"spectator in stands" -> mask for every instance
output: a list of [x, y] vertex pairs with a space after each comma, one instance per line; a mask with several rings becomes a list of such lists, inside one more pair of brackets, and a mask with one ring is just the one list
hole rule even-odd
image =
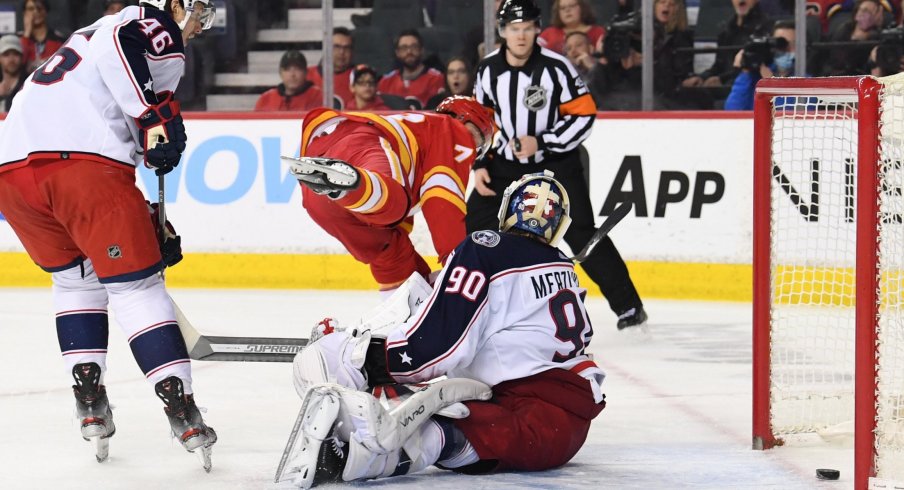
[[592, 46], [586, 33], [579, 31], [568, 33], [565, 42], [565, 55], [573, 65], [590, 91], [598, 108], [604, 99], [605, 83], [599, 81], [605, 79], [607, 62], [604, 58], [598, 58], [592, 55]]
[[385, 105], [382, 99], [377, 93], [377, 83], [379, 76], [373, 68], [367, 65], [358, 65], [352, 70], [350, 91], [353, 93], [353, 100], [346, 106], [348, 110], [367, 111], [384, 111], [391, 109]]
[[378, 87], [378, 93], [393, 95], [404, 98], [411, 109], [420, 109], [425, 107], [430, 98], [440, 92], [444, 86], [444, 77], [438, 70], [427, 67], [424, 63], [423, 42], [418, 30], [403, 30], [397, 38], [394, 45], [398, 68], [385, 75], [380, 81]]
[[[867, 44], [861, 46], [837, 47], [827, 50], [821, 50], [814, 55], [814, 72], [822, 76], [836, 76], [869, 74], [868, 62], [872, 45]], [[878, 39], [884, 16], [884, 9], [878, 0], [857, 0], [853, 11], [854, 15], [851, 20], [841, 25], [829, 34], [829, 42], [852, 41], [869, 41]]]
[[684, 0], [654, 0], [654, 87], [659, 86], [655, 90], [666, 97], [677, 101], [684, 100], [687, 104], [686, 108], [711, 108], [711, 99], [707, 97], [699, 98], [697, 93], [683, 91], [682, 82], [693, 75], [693, 55], [677, 51], [682, 48], [694, 48], [693, 34], [688, 27], [686, 4]]
[[65, 41], [63, 35], [57, 31], [50, 28], [46, 23], [49, 7], [46, 0], [23, 0], [23, 30], [20, 34], [23, 50], [24, 61], [27, 71], [31, 72], [57, 51]]
[[285, 52], [280, 61], [279, 72], [282, 83], [262, 94], [255, 106], [255, 111], [305, 111], [322, 105], [323, 101], [322, 90], [306, 79], [307, 71], [307, 61], [303, 54], [295, 49]]
[[460, 95], [465, 96], [472, 96], [474, 88], [474, 78], [475, 72], [465, 56], [453, 56], [447, 62], [445, 66], [445, 86], [443, 91], [431, 98], [425, 108], [429, 110], [433, 110], [446, 98], [450, 96]]
[[128, 4], [127, 0], [104, 0], [104, 15], [111, 15], [117, 13], [125, 8]]
[[795, 59], [794, 51], [796, 32], [794, 23], [790, 21], [777, 21], [772, 32], [773, 37], [786, 39], [787, 44], [784, 48], [773, 53], [773, 60], [772, 64], [760, 63], [758, 59], [745, 55], [745, 50], [738, 51], [733, 65], [741, 71], [734, 81], [731, 91], [725, 103], [724, 110], [752, 110], [756, 83], [762, 78], [781, 77], [793, 76]]
[[[334, 27], [332, 36], [333, 64], [334, 108], [342, 109], [354, 102], [355, 98], [351, 89], [352, 66], [351, 62], [354, 48], [352, 33], [347, 27]], [[307, 79], [322, 90], [323, 86], [322, 68], [322, 60], [317, 66], [308, 68]]]
[[590, 4], [588, 0], [554, 0], [552, 8], [552, 18], [551, 25], [542, 31], [537, 42], [543, 47], [557, 52], [561, 54], [565, 54], [565, 37], [572, 32], [582, 32], [587, 34], [592, 46], [605, 36], [605, 29], [596, 23]]
[[[678, 48], [689, 48], [693, 46], [692, 36], [687, 27], [686, 9], [683, 0], [656, 0], [654, 4], [653, 77], [654, 109], [710, 109], [713, 101], [705, 94], [684, 89], [681, 84], [693, 71], [693, 55], [679, 52]], [[604, 55], [596, 64], [604, 64], [603, 69], [594, 65], [595, 58], [587, 52], [587, 43], [583, 42], [578, 34], [569, 37], [566, 43], [572, 51], [569, 57], [580, 64], [589, 80], [588, 85], [600, 110], [637, 110], [641, 108], [642, 71], [641, 36], [610, 32], [604, 42], [598, 46]]]
[[[736, 13], [726, 23], [719, 34], [717, 40], [718, 46], [744, 46], [752, 36], [765, 36], [771, 31], [772, 23], [762, 12], [757, 0], [731, 0]], [[738, 73], [732, 64], [737, 51], [721, 51], [716, 54], [715, 63], [708, 69], [702, 73], [688, 78], [683, 81], [683, 87], [717, 87], [730, 85]]]
[[11, 106], [13, 99], [16, 94], [22, 87], [24, 82], [28, 75], [24, 68], [23, 55], [23, 50], [20, 38], [16, 35], [12, 34], [8, 34], [0, 37], [0, 75], [2, 75], [2, 79], [0, 79], [0, 112], [8, 112]]
[[[854, 0], [821, 0], [828, 3], [829, 7], [826, 9], [828, 18], [830, 18], [839, 12], [855, 12], [858, 1]], [[900, 0], [879, 0], [882, 7], [886, 15], [890, 15], [890, 19], [897, 25], [901, 25], [902, 3]], [[808, 8], [810, 8], [812, 2], [816, 2], [820, 0], [808, 0]]]

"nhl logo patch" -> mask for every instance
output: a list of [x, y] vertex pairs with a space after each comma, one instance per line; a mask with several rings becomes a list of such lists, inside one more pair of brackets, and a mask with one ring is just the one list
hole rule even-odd
[[523, 104], [530, 110], [535, 112], [545, 108], [548, 102], [547, 91], [543, 86], [535, 85], [537, 86], [528, 86], [525, 90], [525, 94], [523, 100]]
[[472, 241], [479, 245], [492, 248], [499, 244], [501, 240], [500, 236], [495, 232], [488, 230], [482, 230], [480, 231], [476, 231], [471, 234]]
[[107, 248], [108, 257], [111, 259], [118, 259], [122, 258], [122, 254], [121, 249], [119, 245], [112, 245]]

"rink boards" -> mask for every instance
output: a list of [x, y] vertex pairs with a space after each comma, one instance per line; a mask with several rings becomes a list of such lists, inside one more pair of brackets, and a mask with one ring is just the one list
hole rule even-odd
[[[589, 152], [591, 197], [598, 224], [619, 201], [631, 200], [635, 208], [612, 234], [641, 293], [647, 297], [749, 300], [751, 285], [752, 120], [749, 113], [625, 113], [600, 115], [585, 146]], [[278, 155], [297, 155], [302, 121], [297, 114], [277, 115], [204, 113], [187, 115], [189, 141], [181, 165], [166, 177], [167, 212], [182, 237], [186, 260], [167, 274], [173, 286], [198, 287], [369, 289], [375, 287], [367, 268], [350, 257], [338, 242], [321, 230], [303, 210], [299, 188]], [[31, 263], [7, 224], [0, 220], [0, 286], [35, 286], [49, 284], [49, 277]], [[424, 223], [418, 219], [412, 237], [419, 251], [427, 255], [435, 255]], [[157, 196], [156, 176], [142, 167], [138, 185], [150, 196]], [[583, 285], [591, 285], [585, 275]]]

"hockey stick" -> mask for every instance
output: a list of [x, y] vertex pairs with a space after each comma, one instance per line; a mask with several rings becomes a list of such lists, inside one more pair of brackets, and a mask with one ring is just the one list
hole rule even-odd
[[[176, 303], [170, 298], [174, 308], [178, 325], [186, 344], [189, 355], [192, 360], [217, 361], [285, 362], [292, 362], [296, 353], [308, 343], [308, 339], [286, 338], [261, 338], [208, 336], [200, 334], [193, 326]], [[166, 220], [165, 211], [165, 182], [164, 177], [161, 173], [158, 177], [158, 211], [161, 244], [165, 239]], [[165, 261], [160, 270], [161, 278], [165, 280], [164, 272], [166, 267]]]
[[[278, 362], [292, 362], [296, 354], [311, 341], [305, 338], [274, 338], [209, 336], [201, 334], [190, 322], [179, 307], [173, 302], [177, 322], [184, 339], [191, 359], [207, 361]], [[360, 324], [354, 327], [377, 331], [406, 321], [430, 294], [433, 290], [419, 274], [413, 273], [389, 298], [365, 315]]]
[[186, 344], [190, 358], [194, 360], [211, 361], [273, 362], [292, 362], [295, 356], [310, 340], [302, 338], [272, 338], [212, 336], [202, 335], [188, 320], [177, 304], [173, 302], [177, 322]]
[[[159, 229], [158, 234], [158, 240], [161, 245], [165, 242], [166, 219], [165, 208], [165, 179], [164, 174], [160, 173], [158, 176], [158, 225]], [[165, 275], [166, 263], [164, 260], [161, 265], [160, 275], [161, 279], [165, 281]]]
[[617, 206], [596, 231], [588, 242], [580, 252], [571, 259], [578, 263], [583, 262], [590, 255], [601, 240], [606, 237], [611, 230], [621, 221], [625, 218], [632, 208], [632, 202], [624, 202]]

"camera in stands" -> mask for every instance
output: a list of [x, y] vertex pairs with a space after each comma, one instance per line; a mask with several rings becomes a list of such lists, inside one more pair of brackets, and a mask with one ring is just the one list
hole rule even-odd
[[904, 27], [899, 26], [882, 30], [879, 36], [880, 42], [876, 54], [876, 65], [881, 69], [883, 74], [892, 74], [900, 72], [901, 59], [904, 54]]
[[611, 61], [616, 61], [628, 56], [631, 48], [638, 52], [641, 52], [641, 47], [642, 21], [640, 13], [635, 11], [630, 13], [617, 15], [610, 23], [606, 25], [606, 38], [602, 55]]
[[764, 64], [768, 66], [772, 64], [776, 54], [787, 50], [788, 46], [788, 42], [785, 38], [779, 37], [764, 37], [752, 36], [743, 49], [741, 68], [752, 71], [758, 71], [760, 66]]

